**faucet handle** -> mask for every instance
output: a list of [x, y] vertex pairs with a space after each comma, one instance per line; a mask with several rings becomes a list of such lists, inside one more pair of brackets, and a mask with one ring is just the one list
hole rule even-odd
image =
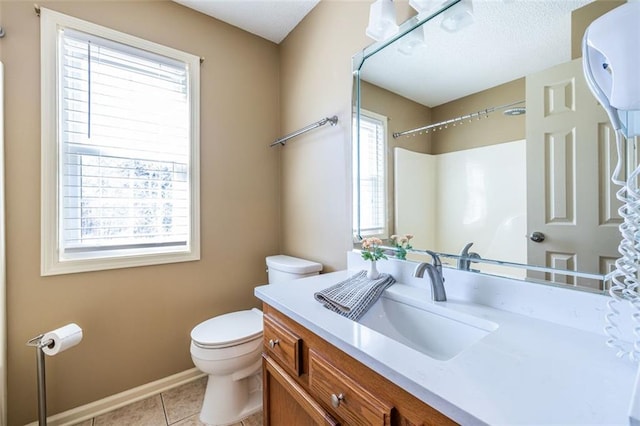
[[462, 251], [460, 255], [463, 256], [467, 256], [469, 252], [470, 247], [475, 243], [472, 242], [468, 242], [470, 243], [466, 244]]
[[[432, 263], [438, 272], [438, 274], [442, 275], [442, 263], [440, 258], [438, 254], [432, 251], [428, 250], [425, 251], [432, 257]], [[444, 282], [444, 277], [443, 280]]]
[[426, 250], [424, 251], [432, 257], [432, 264], [437, 267], [442, 265], [440, 258], [438, 254], [434, 252], [429, 250]]
[[466, 244], [462, 251], [458, 260], [458, 269], [470, 271], [470, 265], [472, 261], [471, 259], [481, 259], [480, 254], [473, 252], [469, 252], [470, 247], [474, 244], [471, 242]]
[[467, 258], [469, 255], [469, 250], [470, 248], [473, 244], [473, 242], [468, 242], [463, 249], [460, 254], [460, 258], [458, 259], [457, 264], [458, 269], [463, 270], [469, 270], [470, 262]]

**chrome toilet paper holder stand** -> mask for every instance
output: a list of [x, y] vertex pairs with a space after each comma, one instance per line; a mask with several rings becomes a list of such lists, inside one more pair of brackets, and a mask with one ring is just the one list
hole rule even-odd
[[38, 395], [38, 426], [46, 426], [47, 422], [46, 394], [45, 371], [45, 354], [43, 350], [44, 348], [49, 346], [53, 343], [53, 339], [48, 339], [43, 341], [44, 334], [41, 334], [27, 341], [27, 346], [36, 347], [37, 357], [37, 373]]

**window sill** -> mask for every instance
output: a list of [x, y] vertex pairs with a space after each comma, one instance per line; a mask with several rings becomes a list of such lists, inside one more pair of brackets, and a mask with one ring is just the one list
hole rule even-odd
[[128, 268], [173, 263], [195, 261], [200, 260], [199, 248], [194, 250], [177, 253], [162, 253], [138, 255], [125, 255], [117, 257], [65, 260], [61, 261], [57, 259], [46, 259], [43, 252], [43, 260], [41, 272], [41, 276], [48, 276], [105, 270]]

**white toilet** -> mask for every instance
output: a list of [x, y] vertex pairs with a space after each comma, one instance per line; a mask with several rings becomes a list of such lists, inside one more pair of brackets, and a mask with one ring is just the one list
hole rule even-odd
[[[195, 367], [209, 375], [199, 420], [208, 425], [227, 425], [237, 423], [242, 419], [262, 409], [261, 353], [262, 349], [262, 311], [255, 309], [228, 313], [212, 318], [197, 325], [191, 332], [191, 344], [190, 351]], [[318, 274], [322, 268], [322, 264], [284, 255], [266, 257], [269, 284], [279, 283]]]

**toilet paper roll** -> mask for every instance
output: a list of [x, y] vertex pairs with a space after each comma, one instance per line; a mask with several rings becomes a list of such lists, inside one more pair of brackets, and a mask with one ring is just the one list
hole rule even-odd
[[71, 323], [59, 328], [51, 331], [44, 334], [41, 341], [45, 342], [51, 339], [52, 343], [42, 348], [43, 351], [46, 355], [53, 356], [70, 348], [78, 344], [82, 340], [83, 334], [82, 330], [76, 323]]

